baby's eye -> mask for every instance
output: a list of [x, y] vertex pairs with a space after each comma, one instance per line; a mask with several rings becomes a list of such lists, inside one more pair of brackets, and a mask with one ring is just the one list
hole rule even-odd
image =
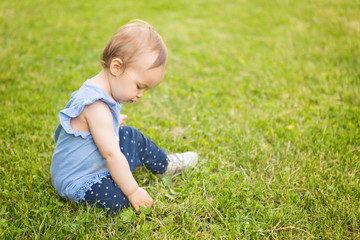
[[137, 89], [141, 90], [140, 89], [142, 88], [138, 85], [137, 84]]

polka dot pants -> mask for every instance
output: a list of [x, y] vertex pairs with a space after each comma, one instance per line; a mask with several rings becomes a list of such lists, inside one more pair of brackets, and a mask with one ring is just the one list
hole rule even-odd
[[[159, 173], [163, 173], [168, 164], [166, 152], [160, 148], [154, 143], [137, 130], [128, 126], [124, 126], [119, 128], [120, 150], [125, 156], [129, 164], [131, 172], [134, 172], [137, 167], [144, 165], [151, 171], [156, 174]], [[117, 211], [130, 206], [130, 204], [127, 198], [122, 192], [112, 178], [109, 176], [102, 179], [101, 183], [97, 183], [91, 186], [91, 189], [85, 193], [85, 201], [86, 203], [95, 205], [96, 207], [108, 210], [114, 213]]]

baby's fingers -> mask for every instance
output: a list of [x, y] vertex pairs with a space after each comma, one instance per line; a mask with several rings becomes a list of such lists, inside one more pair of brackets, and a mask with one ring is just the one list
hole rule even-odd
[[137, 214], [139, 214], [139, 211], [140, 205], [137, 205], [133, 206]]
[[119, 125], [122, 126], [125, 124], [125, 120], [129, 117], [128, 116], [124, 114], [120, 114], [120, 119], [119, 117], [120, 121]]
[[142, 206], [148, 209], [152, 206], [153, 202], [153, 200], [152, 199], [148, 199], [148, 201], [144, 201], [140, 204], [136, 206], [134, 206], [134, 208], [137, 214], [141, 213], [140, 212], [140, 207]]
[[152, 198], [149, 198], [148, 200], [144, 202], [144, 205], [146, 208], [150, 208], [152, 206], [153, 202]]

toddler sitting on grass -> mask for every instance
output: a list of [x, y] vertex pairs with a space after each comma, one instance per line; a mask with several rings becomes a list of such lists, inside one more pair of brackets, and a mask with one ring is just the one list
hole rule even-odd
[[101, 61], [103, 68], [100, 73], [84, 83], [79, 90], [74, 92], [65, 108], [59, 114], [60, 122], [55, 132], [55, 148], [52, 160], [51, 169], [52, 184], [61, 196], [77, 203], [84, 203], [93, 204], [114, 213], [131, 205], [139, 212], [140, 205], [149, 208], [153, 204], [153, 200], [143, 188], [139, 187], [132, 174], [137, 167], [144, 165], [155, 174], [176, 174], [189, 167], [193, 167], [197, 163], [198, 155], [193, 152], [169, 155], [136, 129], [122, 125], [124, 115], [120, 115], [122, 104], [137, 102], [145, 91], [153, 88], [160, 84], [164, 77], [167, 60], [167, 50], [165, 44], [159, 34], [148, 23], [141, 21], [134, 21], [120, 28], [106, 46], [103, 52]]

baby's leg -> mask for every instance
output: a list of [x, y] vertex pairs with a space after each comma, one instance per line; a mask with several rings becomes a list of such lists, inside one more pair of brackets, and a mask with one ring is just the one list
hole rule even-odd
[[132, 172], [139, 166], [143, 164], [151, 171], [156, 174], [164, 172], [168, 164], [166, 152], [158, 147], [157, 145], [137, 130], [131, 127], [125, 126], [119, 128], [120, 148], [127, 159], [129, 163], [130, 168]]
[[85, 202], [91, 205], [94, 205], [99, 208], [107, 210], [113, 213], [117, 212], [117, 211], [130, 206], [130, 203], [125, 195], [120, 189], [111, 177], [112, 176], [108, 176], [102, 179], [101, 183], [97, 183], [92, 185], [90, 190], [86, 191], [84, 198], [85, 198]]
[[[154, 143], [137, 130], [128, 126], [124, 126], [119, 128], [120, 147], [122, 152], [125, 156], [129, 164], [132, 173], [139, 166], [144, 165], [154, 173], [163, 173], [168, 164], [166, 152], [160, 148]], [[92, 184], [91, 190], [88, 190], [85, 194], [85, 202], [89, 204], [95, 204], [96, 207], [107, 210], [113, 213], [117, 211], [130, 206], [130, 203], [125, 195], [111, 177], [111, 176], [102, 179], [101, 183]]]

